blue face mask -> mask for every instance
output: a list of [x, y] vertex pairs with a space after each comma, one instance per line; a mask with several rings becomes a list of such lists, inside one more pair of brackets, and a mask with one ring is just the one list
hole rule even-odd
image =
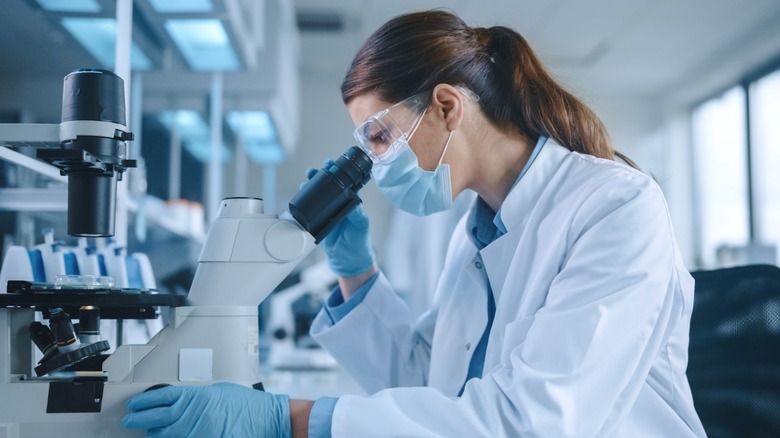
[[451, 130], [438, 165], [433, 171], [426, 171], [419, 167], [418, 159], [405, 139], [399, 139], [398, 151], [390, 161], [373, 167], [372, 174], [380, 190], [392, 204], [404, 211], [419, 216], [424, 216], [449, 209], [452, 205], [452, 192], [449, 165], [441, 162], [452, 135]]

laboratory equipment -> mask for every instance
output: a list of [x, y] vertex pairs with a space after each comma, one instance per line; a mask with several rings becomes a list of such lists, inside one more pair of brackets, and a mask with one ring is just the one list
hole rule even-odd
[[309, 330], [312, 322], [322, 307], [323, 301], [337, 281], [337, 277], [324, 260], [301, 271], [297, 282], [286, 287], [280, 288], [270, 295], [264, 305], [268, 305], [267, 320], [262, 328], [267, 336], [270, 347], [267, 363], [275, 369], [290, 369], [305, 370], [334, 368], [338, 366], [332, 356], [324, 350], [310, 337]]
[[[196, 385], [226, 381], [252, 386], [258, 383], [260, 373], [258, 355], [258, 305], [300, 262], [335, 223], [360, 202], [357, 192], [370, 178], [371, 162], [359, 148], [353, 147], [326, 169], [320, 170], [291, 201], [290, 210], [295, 218], [264, 213], [262, 200], [253, 198], [227, 198], [221, 202], [217, 217], [210, 227], [185, 306], [181, 296], [114, 289], [73, 291], [58, 293], [36, 283], [22, 282], [0, 297], [0, 349], [5, 353], [0, 358], [0, 435], [10, 437], [59, 435], [90, 437], [142, 436], [142, 432], [123, 429], [120, 418], [127, 413], [124, 403], [128, 398], [157, 384]], [[60, 371], [53, 375], [31, 376], [33, 353], [28, 329], [37, 309], [47, 315], [48, 309], [59, 307], [72, 314], [84, 306], [99, 307], [101, 319], [153, 317], [155, 306], [168, 306], [170, 310], [169, 324], [145, 345], [122, 345], [104, 359], [98, 368]]]
[[59, 167], [61, 174], [68, 176], [68, 234], [78, 236], [104, 237], [113, 235], [116, 206], [116, 184], [126, 169], [136, 166], [136, 160], [127, 159], [127, 141], [134, 139], [126, 124], [123, 78], [107, 70], [79, 69], [64, 77], [61, 124], [0, 124], [0, 145], [15, 147], [35, 147], [38, 158]]

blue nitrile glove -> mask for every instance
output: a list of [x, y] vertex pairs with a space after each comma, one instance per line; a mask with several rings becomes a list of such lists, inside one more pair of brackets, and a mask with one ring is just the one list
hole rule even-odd
[[124, 417], [123, 424], [126, 428], [147, 430], [147, 437], [233, 437], [290, 438], [292, 434], [289, 409], [289, 397], [285, 395], [276, 395], [231, 383], [218, 383], [206, 386], [170, 386], [141, 393], [128, 399], [126, 406], [131, 412]]
[[[351, 277], [366, 272], [374, 265], [375, 255], [371, 245], [369, 234], [369, 219], [363, 207], [360, 203], [330, 231], [320, 244], [327, 257], [329, 265], [332, 271], [341, 277]], [[311, 179], [316, 173], [317, 169], [309, 168], [306, 173], [307, 178]], [[326, 160], [323, 167], [328, 168], [334, 164], [334, 160]]]

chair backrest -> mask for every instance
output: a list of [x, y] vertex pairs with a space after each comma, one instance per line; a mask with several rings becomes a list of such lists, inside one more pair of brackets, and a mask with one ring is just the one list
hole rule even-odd
[[709, 437], [780, 437], [780, 267], [769, 265], [752, 265], [741, 267], [692, 272], [696, 282], [690, 333], [689, 360], [687, 373], [697, 411]]

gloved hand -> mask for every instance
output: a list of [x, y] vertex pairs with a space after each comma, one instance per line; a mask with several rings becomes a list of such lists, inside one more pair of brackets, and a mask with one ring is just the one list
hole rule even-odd
[[131, 412], [124, 417], [123, 424], [128, 429], [146, 429], [148, 437], [251, 437], [274, 438], [279, 437], [290, 438], [292, 434], [289, 407], [289, 399], [287, 395], [276, 395], [231, 383], [219, 383], [206, 386], [170, 386], [138, 394], [127, 401], [126, 406]]
[[[351, 277], [368, 271], [373, 265], [375, 261], [375, 255], [371, 245], [369, 234], [369, 220], [361, 203], [340, 221], [321, 242], [320, 244], [327, 257], [329, 265], [332, 271], [341, 277]], [[306, 175], [310, 180], [316, 173], [317, 169], [309, 168]], [[328, 160], [323, 164], [327, 168], [334, 164], [333, 160]]]

